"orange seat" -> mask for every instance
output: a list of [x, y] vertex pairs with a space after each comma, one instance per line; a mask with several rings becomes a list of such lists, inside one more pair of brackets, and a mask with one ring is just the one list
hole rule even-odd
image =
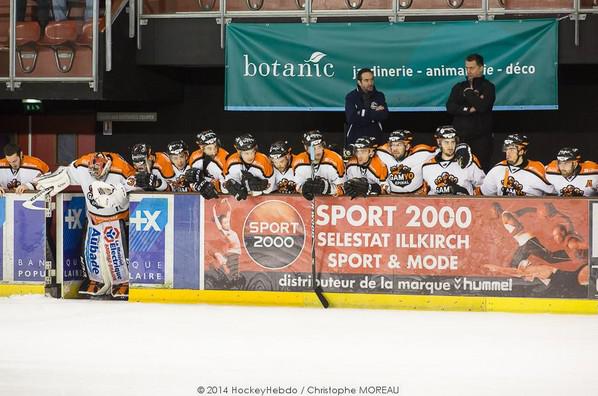
[[39, 24], [36, 22], [17, 22], [16, 27], [16, 34], [15, 34], [17, 46], [21, 46], [37, 42], [40, 38], [41, 30]]
[[[87, 46], [92, 46], [93, 36], [93, 21], [88, 21], [82, 26], [81, 33], [77, 39], [77, 44]], [[105, 21], [104, 17], [100, 17], [98, 21], [99, 26], [98, 31], [100, 32], [104, 29], [105, 25]]]
[[45, 27], [45, 37], [42, 44], [53, 45], [59, 45], [76, 41], [80, 30], [81, 24], [79, 21], [71, 20], [63, 20], [65, 21], [51, 22]]

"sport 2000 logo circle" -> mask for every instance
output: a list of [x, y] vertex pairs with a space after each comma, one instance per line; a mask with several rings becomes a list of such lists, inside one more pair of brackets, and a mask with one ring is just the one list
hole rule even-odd
[[246, 217], [243, 229], [243, 238], [246, 250], [253, 261], [257, 264], [267, 269], [281, 269], [291, 265], [300, 255], [304, 247], [305, 241], [305, 224], [296, 209], [286, 202], [278, 200], [270, 200], [261, 203], [253, 208]]

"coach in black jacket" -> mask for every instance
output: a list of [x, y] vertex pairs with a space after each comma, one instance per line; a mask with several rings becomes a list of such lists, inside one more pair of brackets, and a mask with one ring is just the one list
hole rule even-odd
[[381, 122], [388, 118], [388, 110], [384, 94], [375, 88], [373, 72], [367, 68], [363, 68], [358, 71], [357, 76], [357, 88], [348, 93], [345, 99], [345, 108], [346, 120], [348, 127], [346, 134], [346, 140], [345, 144], [347, 147], [354, 142], [358, 138], [364, 136], [374, 137], [377, 142], [381, 142], [383, 129]]
[[484, 77], [484, 61], [482, 56], [478, 54], [473, 54], [466, 57], [465, 65], [467, 73], [467, 80], [454, 85], [446, 105], [447, 111], [454, 117], [452, 124], [463, 140], [469, 144], [485, 168], [489, 166], [490, 157], [492, 153], [492, 110], [495, 99], [495, 86]]

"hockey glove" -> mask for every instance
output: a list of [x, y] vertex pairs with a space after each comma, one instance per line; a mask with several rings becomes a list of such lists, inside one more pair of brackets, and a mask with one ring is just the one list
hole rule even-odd
[[154, 190], [158, 188], [162, 183], [160, 179], [157, 175], [151, 174], [147, 172], [139, 172], [135, 175], [136, 185], [143, 189]]
[[314, 195], [325, 195], [330, 193], [330, 184], [327, 180], [317, 177], [313, 179], [310, 178], [305, 181], [302, 187], [302, 193], [304, 194], [306, 193]]
[[193, 185], [193, 188], [197, 191], [207, 200], [215, 198], [219, 198], [216, 190], [213, 184], [209, 181], [205, 179], [203, 179], [203, 180]]
[[247, 190], [243, 185], [239, 183], [234, 180], [230, 179], [224, 183], [224, 186], [227, 191], [239, 201], [244, 200], [246, 199], [248, 195], [248, 191]]
[[459, 166], [463, 169], [471, 165], [473, 158], [471, 151], [471, 149], [469, 145], [465, 143], [461, 143], [456, 146], [455, 153], [455, 159]]
[[250, 191], [265, 191], [268, 187], [268, 180], [260, 178], [252, 174], [248, 171], [242, 171], [242, 178], [243, 182], [246, 182], [248, 187]]
[[184, 175], [186, 181], [191, 184], [200, 183], [205, 179], [203, 175], [203, 170], [196, 168], [191, 168], [186, 171]]

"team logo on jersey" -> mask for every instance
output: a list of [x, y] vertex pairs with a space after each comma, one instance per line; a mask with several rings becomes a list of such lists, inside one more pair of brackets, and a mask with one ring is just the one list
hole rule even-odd
[[293, 181], [283, 178], [278, 184], [278, 188], [277, 192], [287, 194], [291, 194], [296, 192], [296, 183]]
[[506, 185], [502, 187], [502, 195], [521, 196], [525, 196], [526, 194], [523, 190], [523, 185], [512, 176], [509, 176], [506, 182]]
[[21, 182], [15, 178], [7, 184], [7, 188], [10, 189], [15, 189], [21, 185]]
[[588, 179], [586, 182], [586, 183], [585, 187], [588, 188], [592, 188], [593, 186], [592, 179]]
[[458, 184], [459, 178], [447, 172], [443, 172], [442, 174], [437, 177], [434, 181], [436, 188], [436, 194], [462, 194], [469, 195], [468, 191], [463, 187]]
[[409, 185], [413, 180], [415, 176], [414, 172], [412, 171], [410, 167], [400, 164], [390, 168], [390, 181], [396, 186], [401, 187], [405, 187]]
[[173, 192], [186, 192], [190, 191], [189, 186], [186, 180], [184, 175], [180, 175], [172, 180], [167, 181], [171, 188]]
[[560, 191], [560, 195], [563, 196], [567, 196], [572, 197], [570, 196], [575, 196], [579, 197], [584, 195], [584, 192], [580, 189], [572, 185], [566, 185], [568, 186], [562, 188]]

